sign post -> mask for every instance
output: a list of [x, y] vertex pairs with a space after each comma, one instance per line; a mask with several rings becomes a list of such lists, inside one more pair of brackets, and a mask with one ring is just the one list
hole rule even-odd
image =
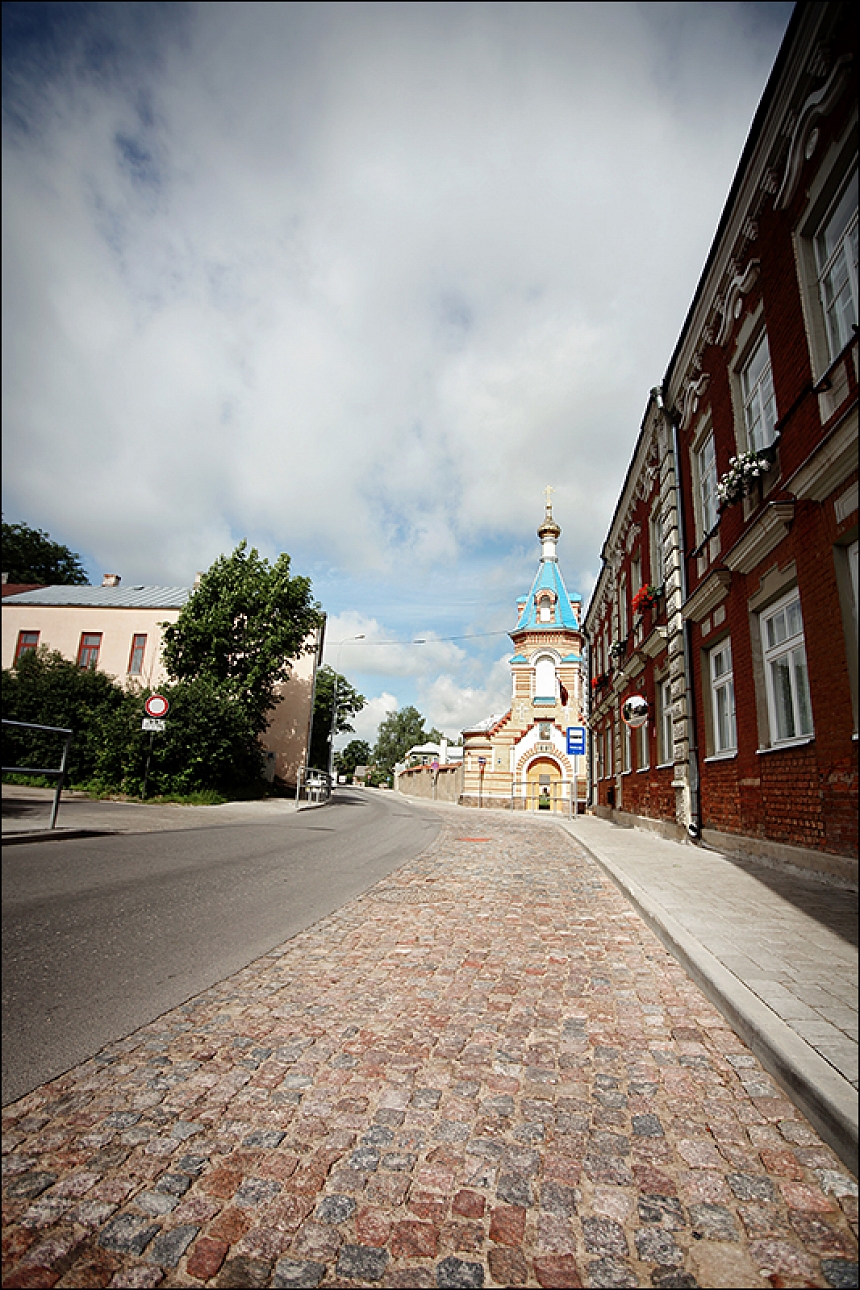
[[165, 718], [170, 706], [167, 698], [159, 694], [153, 694], [147, 698], [144, 705], [146, 714], [142, 721], [142, 729], [150, 732], [150, 737], [145, 768], [142, 796], [145, 800], [147, 793], [148, 778], [155, 732], [163, 732], [166, 728]]
[[581, 725], [567, 727], [567, 754], [573, 758], [573, 786], [571, 796], [570, 808], [572, 814], [578, 815], [578, 762], [579, 756], [584, 756], [586, 751], [586, 727]]

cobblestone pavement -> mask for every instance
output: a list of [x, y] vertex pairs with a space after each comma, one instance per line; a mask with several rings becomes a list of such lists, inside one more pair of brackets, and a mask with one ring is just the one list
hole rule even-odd
[[427, 1286], [856, 1286], [857, 1184], [591, 859], [564, 831], [488, 814], [448, 819], [429, 851], [336, 913], [232, 977], [4, 1110], [4, 1286]]

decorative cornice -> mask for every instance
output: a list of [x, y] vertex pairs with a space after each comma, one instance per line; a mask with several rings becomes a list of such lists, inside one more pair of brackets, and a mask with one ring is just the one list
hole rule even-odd
[[722, 316], [719, 330], [715, 340], [718, 345], [724, 345], [728, 337], [732, 324], [740, 315], [742, 304], [741, 297], [749, 292], [759, 276], [760, 260], [754, 259], [749, 262], [744, 270], [735, 272], [728, 286], [722, 306]]
[[786, 535], [794, 518], [795, 501], [778, 501], [769, 503], [762, 514], [756, 519], [747, 532], [726, 554], [725, 563], [730, 570], [745, 574], [750, 573], [762, 559], [772, 551]]
[[710, 382], [710, 377], [709, 373], [702, 373], [697, 380], [690, 379], [685, 387], [681, 396], [681, 429], [687, 429], [693, 416], [698, 409], [700, 399], [705, 392]]
[[719, 604], [728, 594], [731, 582], [731, 572], [725, 568], [715, 569], [687, 600], [681, 608], [682, 617], [699, 622]]
[[851, 53], [844, 53], [837, 59], [825, 84], [809, 95], [798, 113], [793, 127], [781, 183], [774, 201], [774, 209], [781, 210], [786, 208], [794, 196], [798, 186], [803, 165], [813, 154], [817, 141], [816, 122], [828, 115], [840, 97], [848, 77], [853, 57]]

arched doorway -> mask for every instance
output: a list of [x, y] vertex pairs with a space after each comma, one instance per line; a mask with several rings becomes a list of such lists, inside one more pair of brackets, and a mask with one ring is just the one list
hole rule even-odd
[[526, 775], [526, 807], [530, 810], [560, 810], [562, 805], [561, 799], [562, 787], [562, 773], [559, 764], [551, 757], [538, 757], [529, 764]]

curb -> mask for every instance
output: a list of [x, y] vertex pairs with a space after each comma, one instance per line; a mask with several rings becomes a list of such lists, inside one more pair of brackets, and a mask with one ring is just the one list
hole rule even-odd
[[574, 838], [628, 898], [652, 930], [724, 1016], [854, 1175], [858, 1173], [858, 1105], [856, 1089], [686, 930], [669, 913], [610, 860], [600, 856], [578, 837]]
[[6, 846], [61, 839], [65, 840], [89, 837], [108, 836], [115, 836], [121, 830], [99, 829], [92, 828], [64, 829], [59, 829], [17, 833], [2, 834], [2, 846]]

